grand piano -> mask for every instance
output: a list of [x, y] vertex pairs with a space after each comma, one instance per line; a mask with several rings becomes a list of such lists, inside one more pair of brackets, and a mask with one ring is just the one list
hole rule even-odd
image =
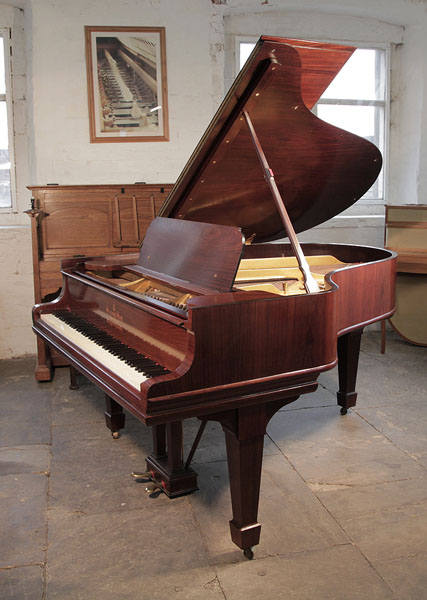
[[[69, 360], [71, 367], [84, 374], [107, 394], [106, 423], [115, 436], [124, 425], [124, 408], [153, 429], [153, 452], [147, 459], [146, 477], [171, 497], [197, 490], [197, 476], [189, 464], [206, 421], [219, 421], [225, 433], [232, 505], [231, 538], [249, 559], [259, 541], [261, 525], [257, 521], [264, 436], [268, 422], [279, 409], [304, 394], [316, 391], [318, 374], [339, 364], [338, 403], [343, 414], [356, 403], [356, 376], [362, 327], [393, 314], [396, 254], [384, 249], [341, 244], [299, 244], [296, 235], [338, 214], [360, 198], [377, 178], [382, 163], [379, 150], [367, 141], [319, 120], [310, 110], [354, 50], [349, 46], [262, 37], [239, 75], [168, 197], [161, 214], [149, 227], [139, 255], [64, 260], [62, 294], [52, 302], [36, 305], [33, 310], [34, 332]], [[198, 416], [202, 426], [185, 463], [182, 454], [182, 420]]]

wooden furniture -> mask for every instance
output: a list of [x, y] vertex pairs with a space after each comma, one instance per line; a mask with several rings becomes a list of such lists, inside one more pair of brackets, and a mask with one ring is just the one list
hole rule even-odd
[[[158, 213], [171, 188], [171, 184], [133, 184], [131, 185], [111, 185], [29, 186], [33, 196], [31, 210], [26, 211], [31, 218], [34, 288], [35, 302], [39, 303], [58, 296], [61, 288], [61, 262], [63, 258], [77, 256], [81, 257], [123, 253], [138, 253], [148, 225]], [[35, 374], [38, 381], [50, 380], [51, 357], [44, 343], [38, 338], [38, 362]], [[53, 365], [66, 364], [61, 356], [53, 355]]]
[[[386, 209], [385, 240], [385, 247], [398, 252], [397, 265], [397, 280], [396, 284], [397, 310], [389, 320], [390, 323], [397, 333], [411, 343], [422, 346], [427, 346], [427, 205], [388, 205]], [[385, 349], [385, 331], [383, 327], [383, 349]]]
[[[253, 546], [259, 543], [261, 525], [257, 521], [264, 434], [269, 419], [283, 406], [316, 389], [318, 374], [339, 362], [338, 403], [343, 414], [357, 401], [355, 388], [361, 332], [365, 325], [393, 314], [396, 254], [384, 249], [334, 244], [302, 244], [300, 253], [293, 229], [307, 229], [349, 206], [373, 183], [381, 167], [381, 155], [372, 144], [318, 120], [309, 110], [353, 50], [349, 47], [262, 37], [230, 91], [157, 217], [148, 229], [139, 257], [72, 258], [63, 262], [63, 291], [56, 301], [36, 305], [33, 310], [34, 331], [104, 391], [109, 399], [105, 420], [114, 435], [124, 424], [122, 407], [153, 428], [154, 453], [147, 458], [146, 476], [170, 496], [191, 492], [198, 483], [189, 465], [197, 440], [186, 462], [182, 457], [182, 418], [219, 421], [225, 431], [233, 516], [230, 526], [232, 540], [251, 559]], [[262, 243], [289, 234], [294, 243]], [[308, 279], [314, 280], [318, 291], [309, 291]], [[310, 278], [303, 272], [307, 262]]]

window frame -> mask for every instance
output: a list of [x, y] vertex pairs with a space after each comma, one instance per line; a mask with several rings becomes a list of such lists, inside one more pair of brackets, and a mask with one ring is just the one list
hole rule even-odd
[[[315, 115], [317, 104], [329, 105], [334, 103], [344, 105], [374, 106], [375, 110], [384, 110], [384, 120], [380, 119], [376, 120], [376, 128], [379, 130], [375, 132], [376, 139], [381, 139], [383, 147], [380, 148], [383, 158], [383, 174], [382, 179], [379, 183], [378, 197], [370, 198], [360, 198], [357, 203], [360, 206], [377, 206], [381, 207], [380, 212], [374, 212], [374, 214], [383, 214], [384, 208], [388, 194], [388, 174], [389, 152], [390, 110], [390, 71], [391, 45], [387, 43], [376, 43], [336, 40], [318, 40], [327, 43], [350, 45], [354, 46], [355, 48], [379, 50], [383, 51], [384, 61], [383, 65], [376, 64], [377, 74], [382, 70], [384, 74], [384, 100], [375, 100], [371, 101], [359, 100], [334, 99], [330, 98], [323, 100], [319, 100], [313, 109]], [[236, 35], [234, 41], [234, 60], [235, 76], [240, 72], [240, 43], [248, 43], [255, 44], [260, 37], [248, 35]], [[351, 215], [352, 206], [344, 212]]]
[[7, 114], [9, 155], [10, 163], [11, 204], [7, 207], [0, 207], [0, 215], [3, 214], [17, 213], [16, 175], [15, 168], [14, 135], [13, 100], [12, 73], [12, 32], [10, 27], [0, 27], [0, 36], [3, 40], [4, 48], [4, 59], [6, 91], [4, 95], [0, 93], [0, 100], [6, 102], [6, 108]]

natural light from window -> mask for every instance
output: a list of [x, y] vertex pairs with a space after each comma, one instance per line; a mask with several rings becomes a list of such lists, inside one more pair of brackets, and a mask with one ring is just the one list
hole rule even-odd
[[6, 89], [5, 53], [4, 48], [4, 37], [0, 34], [0, 209], [10, 209], [12, 204], [11, 193], [10, 166], [11, 167], [9, 151], [8, 124]]
[[[321, 119], [331, 124], [365, 138], [377, 145], [384, 155], [385, 109], [386, 102], [385, 49], [357, 48], [315, 105], [313, 112]], [[363, 198], [370, 201], [375, 200], [383, 201], [383, 172], [377, 181]], [[244, 65], [255, 44], [247, 42], [240, 42], [240, 69]]]

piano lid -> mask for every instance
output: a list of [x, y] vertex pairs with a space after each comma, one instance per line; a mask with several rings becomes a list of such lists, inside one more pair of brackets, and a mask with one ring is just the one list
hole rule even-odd
[[296, 233], [307, 230], [339, 214], [359, 199], [376, 180], [382, 165], [381, 154], [375, 146], [362, 138], [326, 123], [309, 111], [354, 51], [354, 47], [269, 37], [261, 37], [180, 176], [161, 211], [160, 216], [240, 227], [247, 238], [254, 234], [257, 242], [286, 237], [283, 225], [264, 177], [243, 112], [249, 114]]

